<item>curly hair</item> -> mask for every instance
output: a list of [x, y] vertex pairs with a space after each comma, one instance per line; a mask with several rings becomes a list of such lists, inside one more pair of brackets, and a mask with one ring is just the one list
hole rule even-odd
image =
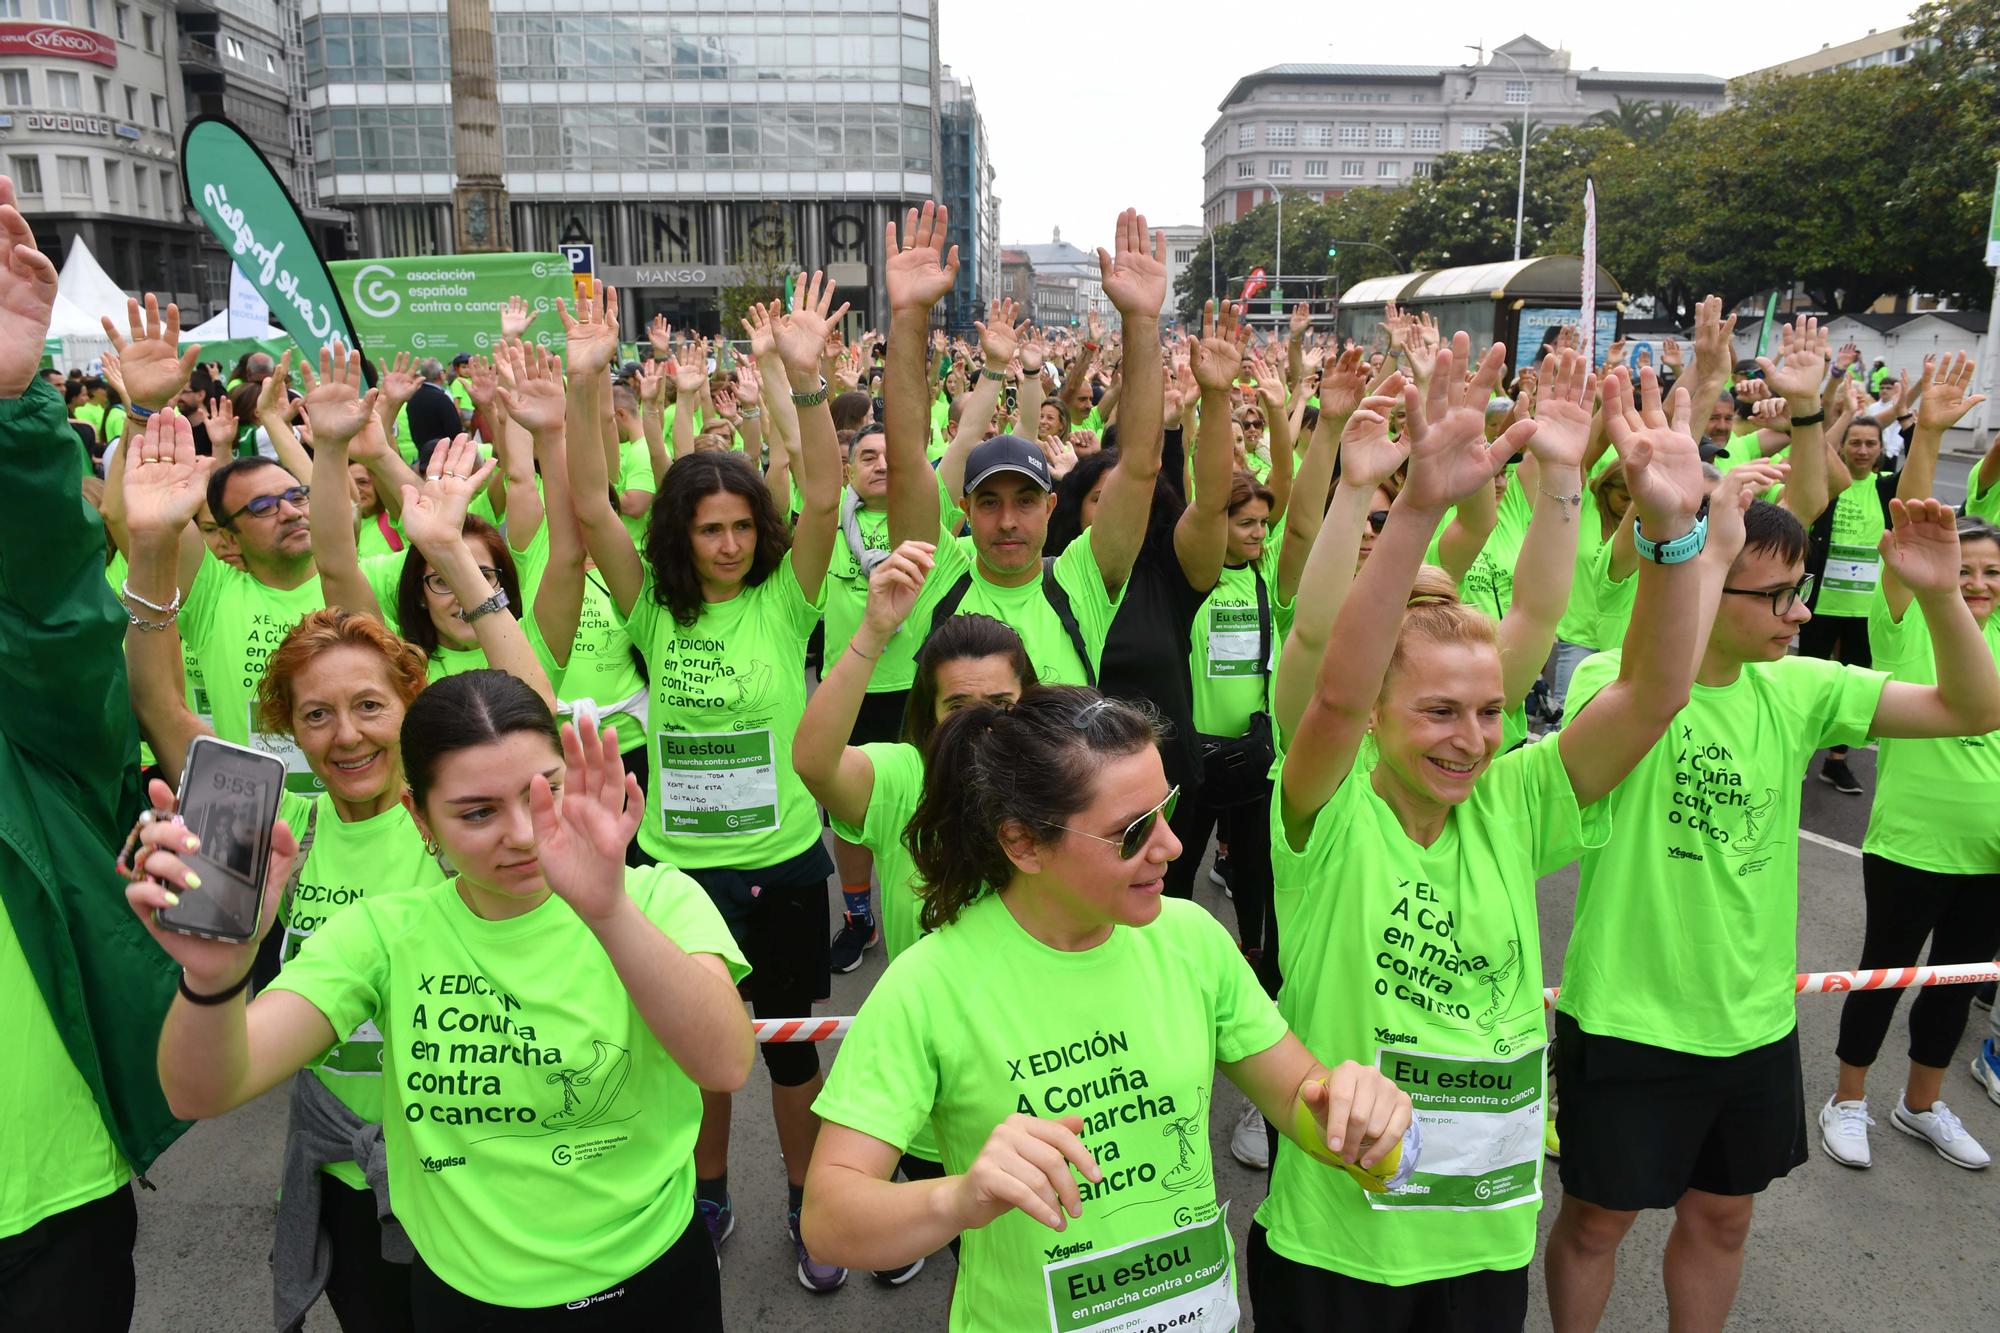
[[293, 736], [293, 683], [298, 674], [322, 654], [335, 648], [352, 647], [380, 655], [394, 692], [407, 707], [425, 687], [428, 679], [426, 658], [418, 648], [398, 637], [376, 618], [338, 608], [326, 608], [308, 613], [293, 627], [265, 662], [265, 672], [257, 687], [258, 718], [264, 732]]
[[653, 598], [685, 629], [698, 621], [704, 603], [690, 533], [700, 501], [711, 495], [726, 493], [741, 496], [749, 506], [756, 528], [756, 545], [744, 584], [756, 588], [777, 571], [790, 547], [791, 535], [754, 466], [739, 451], [693, 453], [675, 460], [668, 469], [650, 510], [644, 549], [645, 560], [653, 575]]

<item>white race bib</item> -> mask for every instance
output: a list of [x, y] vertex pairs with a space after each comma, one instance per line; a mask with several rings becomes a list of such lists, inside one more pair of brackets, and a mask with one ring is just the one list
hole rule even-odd
[[1185, 1329], [1195, 1333], [1225, 1333], [1236, 1328], [1241, 1315], [1236, 1297], [1226, 1203], [1211, 1219], [1121, 1246], [1047, 1264], [1043, 1271], [1052, 1333], [1134, 1333], [1154, 1329]]
[[1260, 637], [1257, 608], [1253, 606], [1210, 605], [1207, 630], [1208, 678], [1255, 677], [1260, 671], [1259, 655]]
[[1422, 1136], [1421, 1160], [1407, 1181], [1386, 1193], [1366, 1195], [1369, 1206], [1379, 1209], [1423, 1208], [1462, 1211], [1505, 1208], [1539, 1199], [1545, 1108], [1545, 1046], [1539, 1046], [1511, 1058], [1485, 1059], [1380, 1048], [1377, 1061], [1382, 1072], [1410, 1095]]
[[663, 832], [668, 835], [725, 835], [773, 830], [780, 826], [778, 783], [772, 730], [765, 728], [740, 732], [698, 733], [660, 732], [656, 738], [659, 773], [659, 799]]
[[1881, 570], [1879, 550], [1873, 547], [1847, 545], [1836, 543], [1830, 546], [1821, 586], [1824, 590], [1865, 595], [1872, 594], [1879, 582]]

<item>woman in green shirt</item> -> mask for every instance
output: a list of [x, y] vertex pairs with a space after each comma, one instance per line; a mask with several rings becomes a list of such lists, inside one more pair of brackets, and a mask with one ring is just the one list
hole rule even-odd
[[[242, 1000], [257, 942], [235, 945], [160, 930], [153, 915], [191, 885], [179, 852], [195, 846], [186, 827], [171, 819], [146, 825], [128, 900], [157, 942], [184, 968], [180, 992], [160, 1032], [159, 1067], [169, 1104], [182, 1117], [212, 1118], [256, 1098], [318, 1059], [364, 1022], [380, 1033], [388, 1182], [396, 1214], [416, 1251], [409, 1296], [416, 1329], [576, 1328], [574, 1310], [591, 1309], [591, 1329], [655, 1328], [668, 1308], [678, 1328], [722, 1328], [716, 1259], [693, 1206], [693, 1152], [703, 1088], [737, 1088], [748, 1073], [754, 1041], [733, 988], [745, 964], [699, 886], [668, 868], [627, 869], [622, 853], [643, 808], [610, 732], [557, 726], [545, 700], [507, 672], [479, 669], [432, 684], [410, 705], [400, 732], [410, 811], [419, 831], [457, 870], [451, 882], [364, 899], [321, 927], [275, 982], [246, 1007]], [[299, 845], [282, 819], [272, 831], [269, 882], [283, 882]], [[172, 810], [172, 791], [154, 781], [154, 807]], [[269, 930], [277, 896], [269, 894], [261, 929]]]
[[[1408, 1188], [1362, 1199], [1328, 1188], [1314, 1165], [1281, 1144], [1270, 1192], [1251, 1235], [1251, 1289], [1260, 1330], [1365, 1326], [1390, 1330], [1517, 1327], [1525, 1316], [1542, 1158], [1544, 1047], [1536, 881], [1609, 833], [1590, 808], [1643, 757], [1688, 696], [1698, 638], [1741, 530], [1739, 507], [1718, 500], [1706, 563], [1646, 567], [1613, 709], [1588, 712], [1556, 739], [1501, 754], [1506, 694], [1498, 625], [1460, 600], [1445, 571], [1421, 567], [1425, 551], [1450, 506], [1490, 482], [1518, 447], [1546, 433], [1541, 485], [1559, 495], [1573, 489], [1589, 422], [1588, 379], [1574, 354], [1542, 387], [1537, 420], [1517, 422], [1489, 446], [1481, 425], [1503, 349], [1490, 347], [1468, 382], [1469, 341], [1461, 332], [1443, 352], [1425, 398], [1405, 390], [1409, 475], [1340, 609], [1316, 682], [1284, 747], [1271, 839], [1286, 976], [1278, 1007], [1309, 1046], [1373, 1051], [1381, 1069], [1412, 1095], [1434, 1169], [1420, 1165]], [[1680, 392], [1671, 427], [1645, 425], [1622, 372], [1606, 385], [1607, 413], [1645, 533], [1700, 549], [1705, 483]], [[1384, 414], [1365, 405], [1349, 428], [1375, 426]], [[1648, 413], [1658, 411], [1657, 386], [1647, 378]]]

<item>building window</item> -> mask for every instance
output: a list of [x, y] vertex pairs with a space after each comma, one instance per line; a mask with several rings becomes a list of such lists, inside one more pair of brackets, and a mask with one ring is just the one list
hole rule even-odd
[[0, 100], [10, 106], [24, 107], [30, 105], [31, 101], [28, 71], [18, 69], [0, 70]]
[[0, 18], [18, 19], [22, 17], [22, 0], [0, 0]]
[[1341, 177], [1347, 179], [1358, 179], [1364, 176], [1364, 163], [1356, 160], [1344, 160], [1341, 165]]
[[137, 89], [127, 84], [124, 88], [125, 112], [125, 119], [134, 122], [138, 120]]
[[1343, 124], [1339, 126], [1338, 137], [1339, 145], [1345, 147], [1366, 147], [1368, 140], [1368, 126], [1359, 124]]
[[1290, 177], [1292, 162], [1288, 159], [1274, 159], [1269, 162], [1269, 175], [1275, 178]]
[[1425, 94], [1420, 93], [1412, 93], [1409, 100], [1414, 103], [1421, 103], [1427, 100]]
[[1527, 82], [1518, 80], [1508, 80], [1505, 86], [1504, 101], [1509, 105], [1527, 105], [1530, 100], [1530, 87]]
[[1425, 160], [1412, 163], [1412, 178], [1427, 178], [1433, 175], [1433, 162]]
[[175, 173], [169, 169], [162, 168], [159, 172], [161, 205], [162, 213], [166, 215], [172, 215], [179, 207]]
[[1378, 178], [1395, 179], [1400, 176], [1400, 163], [1392, 160], [1378, 161]]
[[1420, 149], [1438, 149], [1441, 145], [1441, 127], [1434, 125], [1419, 125], [1411, 128], [1411, 146]]
[[155, 15], [149, 14], [142, 14], [141, 19], [144, 49], [149, 52], [156, 52], [158, 48], [158, 21]]
[[1179, 265], [1185, 265], [1191, 263], [1195, 253], [1193, 249], [1177, 248], [1172, 251], [1172, 263]]
[[1328, 175], [1328, 161], [1321, 159], [1306, 161], [1304, 174], [1307, 179], [1325, 179]]
[[152, 124], [155, 128], [163, 130], [167, 128], [167, 105], [166, 100], [163, 96], [156, 94], [151, 97]]
[[1255, 123], [1247, 122], [1239, 125], [1238, 130], [1238, 148], [1255, 147], [1257, 127]]
[[1268, 146], [1279, 146], [1290, 147], [1295, 146], [1297, 137], [1297, 127], [1295, 123], [1270, 123], [1265, 126], [1265, 141]]
[[1255, 171], [1254, 162], [1249, 160], [1239, 160], [1236, 165], [1236, 176], [1240, 180], [1254, 179]]
[[42, 19], [68, 24], [71, 20], [70, 0], [38, 0], [38, 14]]
[[224, 54], [229, 58], [241, 62], [246, 61], [245, 49], [237, 38], [224, 34]]
[[150, 209], [149, 190], [149, 173], [147, 168], [134, 164], [133, 169], [133, 205], [136, 210], [144, 212]]
[[1310, 147], [1330, 147], [1334, 145], [1334, 126], [1330, 124], [1313, 124], [1306, 127], [1306, 145]]
[[109, 98], [109, 79], [102, 77], [95, 77], [96, 109], [101, 114], [109, 114], [110, 109]]
[[47, 100], [50, 106], [65, 109], [82, 109], [81, 76], [74, 72], [52, 69], [45, 72]]
[[123, 165], [115, 159], [106, 159], [105, 166], [106, 200], [108, 207], [116, 209], [123, 207], [123, 190], [122, 185]]
[[87, 199], [91, 197], [89, 159], [82, 157], [65, 155], [56, 157], [60, 192], [64, 197]]
[[1401, 125], [1377, 125], [1375, 129], [1374, 143], [1376, 147], [1402, 147], [1404, 142], [1405, 127]]
[[85, 0], [86, 26], [94, 30], [100, 29], [100, 15], [99, 10], [100, 0]]
[[1488, 129], [1484, 124], [1461, 126], [1459, 145], [1465, 149], [1482, 149], [1487, 145]]
[[129, 32], [130, 5], [123, 3], [117, 3], [114, 7], [114, 25], [115, 35], [119, 41], [130, 41]]
[[15, 154], [9, 158], [10, 174], [19, 192], [25, 195], [40, 195], [43, 189], [39, 157]]

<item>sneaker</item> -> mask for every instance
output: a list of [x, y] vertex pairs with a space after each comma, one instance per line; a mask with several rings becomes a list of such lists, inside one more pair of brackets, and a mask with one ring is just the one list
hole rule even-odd
[[857, 970], [861, 963], [864, 951], [877, 945], [880, 939], [880, 926], [871, 918], [845, 913], [842, 926], [832, 940], [830, 951], [830, 967], [833, 972], [845, 974]]
[[1262, 1114], [1254, 1104], [1245, 1108], [1234, 1129], [1231, 1140], [1231, 1155], [1244, 1166], [1256, 1170], [1268, 1170], [1270, 1166], [1269, 1145]]
[[1819, 1113], [1820, 1141], [1826, 1154], [1841, 1165], [1856, 1168], [1868, 1168], [1873, 1164], [1867, 1130], [1876, 1123], [1868, 1113], [1865, 1100], [1835, 1101], [1830, 1098]]
[[1983, 1086], [1991, 1100], [2000, 1105], [2000, 1041], [1988, 1036], [1982, 1043], [1971, 1062], [1971, 1071], [1975, 1080]]
[[1994, 1008], [1996, 993], [1996, 982], [1989, 981], [1976, 987], [1973, 993], [1973, 1004], [1983, 1009], [1990, 1011]]
[[1212, 863], [1208, 876], [1210, 882], [1223, 890], [1226, 896], [1233, 897], [1233, 889], [1231, 881], [1231, 870], [1226, 853], [1218, 852]]
[[1555, 1116], [1552, 1111], [1546, 1116], [1543, 1138], [1543, 1147], [1545, 1155], [1552, 1160], [1560, 1160], [1561, 1151]]
[[1914, 1113], [1900, 1098], [1892, 1115], [1892, 1123], [1906, 1134], [1927, 1140], [1938, 1154], [1951, 1163], [1970, 1169], [1982, 1169], [1989, 1165], [1990, 1157], [1981, 1145], [1964, 1129], [1962, 1124], [1941, 1099], [1928, 1110]]
[[736, 1222], [732, 1199], [726, 1195], [723, 1202], [719, 1205], [709, 1200], [697, 1198], [697, 1207], [708, 1230], [719, 1259], [721, 1245], [733, 1231]]
[[1819, 773], [1820, 779], [1844, 794], [1863, 794], [1863, 789], [1846, 760], [1830, 756], [1823, 763]]
[[788, 1231], [796, 1252], [797, 1260], [796, 1275], [802, 1286], [816, 1294], [826, 1294], [837, 1290], [844, 1285], [848, 1275], [847, 1268], [820, 1263], [812, 1258], [801, 1238], [799, 1213], [793, 1210], [788, 1217]]
[[922, 1257], [912, 1263], [892, 1270], [875, 1270], [872, 1275], [878, 1283], [892, 1287], [901, 1286], [917, 1276], [924, 1266], [925, 1261]]

